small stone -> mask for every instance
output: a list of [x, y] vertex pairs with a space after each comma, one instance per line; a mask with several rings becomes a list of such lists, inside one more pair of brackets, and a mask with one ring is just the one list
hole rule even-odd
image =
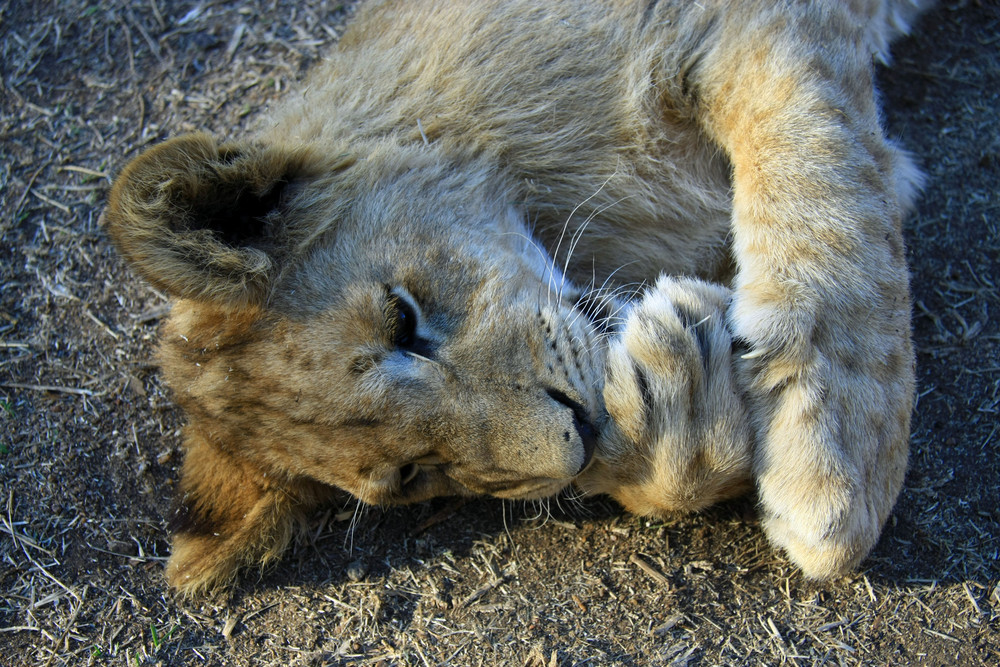
[[368, 572], [368, 567], [366, 563], [360, 560], [356, 560], [348, 565], [346, 573], [348, 578], [353, 582], [358, 582], [364, 579]]

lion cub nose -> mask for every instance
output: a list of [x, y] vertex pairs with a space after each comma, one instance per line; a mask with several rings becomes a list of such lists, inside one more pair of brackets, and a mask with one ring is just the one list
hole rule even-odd
[[596, 430], [589, 421], [581, 422], [574, 414], [574, 424], [583, 443], [584, 449], [584, 460], [576, 474], [582, 473], [589, 465], [596, 449], [597, 439]]
[[584, 451], [583, 461], [576, 474], [582, 472], [589, 464], [596, 449], [597, 439], [596, 430], [590, 421], [585, 408], [558, 389], [547, 388], [546, 392], [549, 397], [570, 409], [573, 415], [573, 425], [583, 445]]

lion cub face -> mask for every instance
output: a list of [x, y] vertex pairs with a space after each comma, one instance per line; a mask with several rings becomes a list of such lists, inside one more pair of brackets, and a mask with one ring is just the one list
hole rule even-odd
[[255, 474], [259, 484], [303, 478], [342, 488], [371, 504], [409, 502], [444, 494], [490, 494], [513, 499], [552, 495], [587, 465], [593, 450], [602, 371], [597, 334], [548, 256], [533, 243], [515, 208], [485, 180], [478, 192], [450, 188], [450, 177], [461, 165], [440, 163], [431, 152], [393, 152], [390, 168], [375, 149], [362, 160], [344, 154], [332, 160], [299, 150], [253, 146], [219, 146], [203, 135], [169, 141], [133, 162], [117, 181], [107, 211], [108, 231], [137, 272], [178, 300], [163, 333], [161, 360], [164, 375], [188, 416], [187, 447], [209, 446]]

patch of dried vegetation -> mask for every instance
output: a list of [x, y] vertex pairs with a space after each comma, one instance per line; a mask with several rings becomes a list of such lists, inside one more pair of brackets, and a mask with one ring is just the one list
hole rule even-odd
[[919, 212], [909, 224], [921, 385], [909, 479], [884, 537], [862, 573], [823, 585], [806, 582], [764, 543], [749, 500], [663, 524], [624, 516], [605, 501], [542, 508], [444, 500], [413, 508], [357, 511], [352, 503], [312, 518], [282, 564], [221, 597], [188, 601], [171, 598], [162, 579], [166, 513], [178, 462], [178, 420], [150, 362], [156, 327], [168, 307], [163, 297], [126, 273], [100, 229], [99, 213], [112, 175], [144, 146], [180, 132], [203, 128], [222, 136], [236, 134], [263, 106], [280, 95], [340, 32], [350, 10], [316, 0], [65, 1], [0, 3], [0, 481], [0, 664], [322, 665], [327, 664], [994, 664], [1000, 660], [1000, 512], [996, 498], [1000, 480], [1000, 292], [1000, 210], [996, 186], [1000, 177], [1000, 9], [988, 2], [946, 2], [903, 45], [886, 83], [889, 126], [924, 163], [930, 182]]

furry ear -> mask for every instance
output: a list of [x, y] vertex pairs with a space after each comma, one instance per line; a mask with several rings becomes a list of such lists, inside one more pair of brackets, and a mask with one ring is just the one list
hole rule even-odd
[[259, 305], [265, 301], [286, 245], [286, 226], [282, 219], [283, 193], [290, 182], [307, 175], [311, 161], [307, 150], [283, 150], [251, 144], [220, 146], [207, 134], [194, 134], [175, 138], [149, 150], [132, 161], [118, 177], [112, 189], [105, 215], [107, 229], [117, 248], [136, 271], [155, 286], [175, 297], [214, 301], [234, 306]]

